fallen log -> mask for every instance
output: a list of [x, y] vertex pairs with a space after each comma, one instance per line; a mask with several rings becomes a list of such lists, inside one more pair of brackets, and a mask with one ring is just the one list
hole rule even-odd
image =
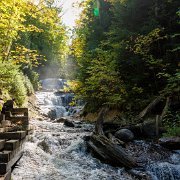
[[165, 106], [164, 107], [164, 108], [160, 117], [160, 123], [164, 117], [167, 113], [171, 103], [170, 97], [167, 97]]
[[150, 112], [153, 108], [154, 107], [162, 100], [162, 97], [160, 96], [158, 97], [151, 102], [144, 110], [140, 112], [137, 118], [138, 119], [142, 119], [146, 114]]
[[100, 159], [114, 166], [122, 166], [129, 169], [133, 168], [138, 166], [134, 159], [131, 157], [129, 155], [125, 150], [124, 148], [116, 144], [112, 143], [109, 139], [104, 136], [100, 135], [92, 135], [89, 141], [88, 142], [89, 147], [91, 148]]
[[93, 152], [97, 157], [105, 162], [114, 166], [119, 166], [124, 167], [128, 169], [130, 169], [134, 167], [137, 167], [138, 165], [134, 159], [134, 158], [129, 155], [123, 147], [117, 144], [112, 141], [111, 142], [112, 138], [111, 135], [109, 140], [104, 134], [102, 126], [103, 126], [104, 116], [107, 111], [107, 108], [102, 108], [97, 119], [96, 125], [95, 128], [95, 132], [90, 138], [87, 142], [88, 146]]
[[122, 146], [123, 147], [125, 147], [125, 142], [124, 142], [119, 139], [118, 139], [110, 133], [108, 133], [108, 136], [109, 140], [115, 144], [118, 144]]

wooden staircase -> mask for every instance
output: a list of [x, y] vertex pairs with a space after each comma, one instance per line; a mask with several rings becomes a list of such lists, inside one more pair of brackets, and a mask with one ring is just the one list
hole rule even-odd
[[[32, 131], [29, 127], [28, 109], [26, 108], [17, 108], [10, 111], [12, 112], [6, 112], [4, 118], [2, 114], [0, 114], [0, 121], [1, 123], [3, 119], [10, 121], [13, 125], [13, 127], [1, 127], [0, 130], [0, 180], [10, 180], [11, 178], [11, 172], [12, 168], [15, 164], [21, 157], [23, 153], [23, 148], [25, 140], [26, 142], [27, 137]], [[20, 130], [15, 130], [15, 129], [19, 129]]]

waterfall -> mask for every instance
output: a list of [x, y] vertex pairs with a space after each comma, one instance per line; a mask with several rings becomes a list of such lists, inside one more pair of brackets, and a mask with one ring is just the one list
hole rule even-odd
[[72, 100], [73, 98], [73, 94], [71, 93], [63, 93], [59, 95], [55, 95], [57, 94], [53, 92], [46, 92], [40, 91], [42, 92], [37, 92], [36, 95], [38, 101], [38, 105], [39, 105], [41, 110], [43, 114], [50, 115], [48, 114], [54, 113], [54, 117], [57, 118], [59, 118], [63, 116], [68, 116], [66, 115], [71, 114], [71, 109], [74, 107], [70, 107], [69, 104]]
[[61, 79], [52, 78], [48, 78], [48, 79], [41, 80], [42, 87], [42, 91], [36, 92], [36, 94], [37, 100], [43, 114], [48, 115], [51, 119], [55, 119], [59, 118], [63, 116], [72, 115], [76, 112], [78, 112], [81, 108], [83, 103], [79, 99], [78, 103], [79, 102], [80, 107], [73, 107], [69, 105], [73, 100], [74, 96], [74, 94], [72, 93], [67, 93], [63, 92], [63, 90], [66, 86], [67, 88], [67, 80]]
[[67, 80], [63, 79], [51, 78], [47, 78], [49, 79], [45, 79], [40, 81], [42, 86], [42, 89], [45, 90], [63, 89], [65, 89], [63, 88], [67, 86], [66, 82], [67, 84]]

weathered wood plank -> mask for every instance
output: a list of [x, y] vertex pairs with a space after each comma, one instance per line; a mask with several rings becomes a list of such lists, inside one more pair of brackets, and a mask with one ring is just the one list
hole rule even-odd
[[3, 149], [5, 144], [5, 140], [4, 139], [0, 139], [0, 150], [2, 150]]
[[8, 140], [10, 141], [6, 141], [4, 146], [4, 150], [10, 150], [11, 151], [17, 149], [20, 145], [20, 144], [19, 140]]
[[17, 115], [23, 116], [27, 116], [28, 118], [28, 108], [14, 108], [10, 111], [6, 111], [5, 114], [5, 116], [9, 118], [19, 116]]
[[6, 174], [2, 175], [0, 175], [0, 180], [11, 180], [11, 170], [9, 170]]
[[0, 175], [4, 175], [5, 174], [10, 170], [11, 170], [11, 167], [19, 160], [23, 153], [23, 152], [24, 151], [20, 150], [18, 151], [17, 152], [15, 156], [14, 154], [14, 157], [7, 163], [0, 163]]
[[26, 131], [18, 131], [14, 132], [6, 132], [0, 133], [0, 139], [21, 139], [25, 138], [26, 134]]
[[103, 160], [108, 163], [114, 166], [122, 166], [127, 168], [131, 168], [136, 167], [138, 166], [134, 158], [129, 155], [124, 148], [116, 144], [112, 143], [109, 139], [102, 135], [92, 135], [89, 140], [88, 143], [89, 146], [93, 151], [97, 155]]
[[144, 117], [147, 113], [151, 111], [153, 107], [155, 107], [163, 98], [160, 96], [158, 97], [151, 102], [144, 110], [140, 112], [137, 118], [140, 119]]
[[8, 151], [4, 150], [5, 151], [0, 152], [0, 163], [5, 163], [9, 162], [12, 157], [12, 151]]

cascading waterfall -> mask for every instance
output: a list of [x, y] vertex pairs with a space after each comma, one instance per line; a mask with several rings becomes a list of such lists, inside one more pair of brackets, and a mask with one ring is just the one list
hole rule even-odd
[[[124, 168], [118, 168], [102, 163], [98, 160], [92, 157], [91, 154], [87, 152], [85, 143], [83, 139], [86, 136], [90, 135], [95, 126], [81, 122], [79, 127], [71, 128], [66, 127], [61, 123], [54, 123], [48, 119], [41, 121], [35, 119], [30, 121], [30, 124], [34, 126], [35, 131], [31, 138], [25, 144], [24, 154], [12, 173], [13, 180], [134, 180], [135, 178], [127, 172], [126, 172]], [[153, 150], [151, 145], [144, 141], [135, 141], [132, 145], [132, 151], [137, 151], [136, 153], [142, 160], [146, 161], [144, 171], [149, 174], [152, 180], [180, 180], [180, 151], [169, 152], [169, 156], [163, 157], [159, 152], [161, 147], [155, 145], [155, 151]], [[72, 94], [58, 93], [54, 93], [54, 89], [54, 85], [49, 85], [53, 90], [49, 91], [46, 90], [37, 92], [36, 95], [38, 104], [43, 114], [48, 114], [51, 110], [55, 110], [56, 114], [56, 118], [69, 115], [68, 103], [72, 100]], [[132, 156], [136, 156], [133, 153]]]
[[[52, 113], [54, 113], [54, 118], [59, 118], [63, 116], [66, 116], [68, 113], [65, 105], [64, 107], [62, 101], [62, 96], [57, 96], [53, 93], [55, 92], [37, 92], [36, 95], [38, 101], [40, 106], [40, 108], [42, 112], [42, 113], [47, 115], [51, 112]], [[68, 104], [69, 103], [71, 102], [67, 102], [67, 106]]]
[[[67, 87], [67, 80], [62, 79], [48, 78], [50, 79], [41, 80], [43, 90], [36, 93], [36, 94], [38, 101], [38, 106], [39, 104], [41, 109], [43, 113], [44, 114], [49, 115], [52, 119], [59, 118], [63, 116], [72, 115], [76, 110], [77, 112], [78, 108], [69, 106], [69, 105], [72, 101], [74, 96], [73, 93], [63, 93], [64, 86], [65, 87]], [[56, 92], [57, 90], [61, 90], [60, 92]]]
[[47, 79], [45, 79], [40, 81], [42, 86], [42, 89], [46, 90], [61, 89], [63, 89], [66, 85], [67, 87], [67, 80], [63, 79], [49, 78]]

